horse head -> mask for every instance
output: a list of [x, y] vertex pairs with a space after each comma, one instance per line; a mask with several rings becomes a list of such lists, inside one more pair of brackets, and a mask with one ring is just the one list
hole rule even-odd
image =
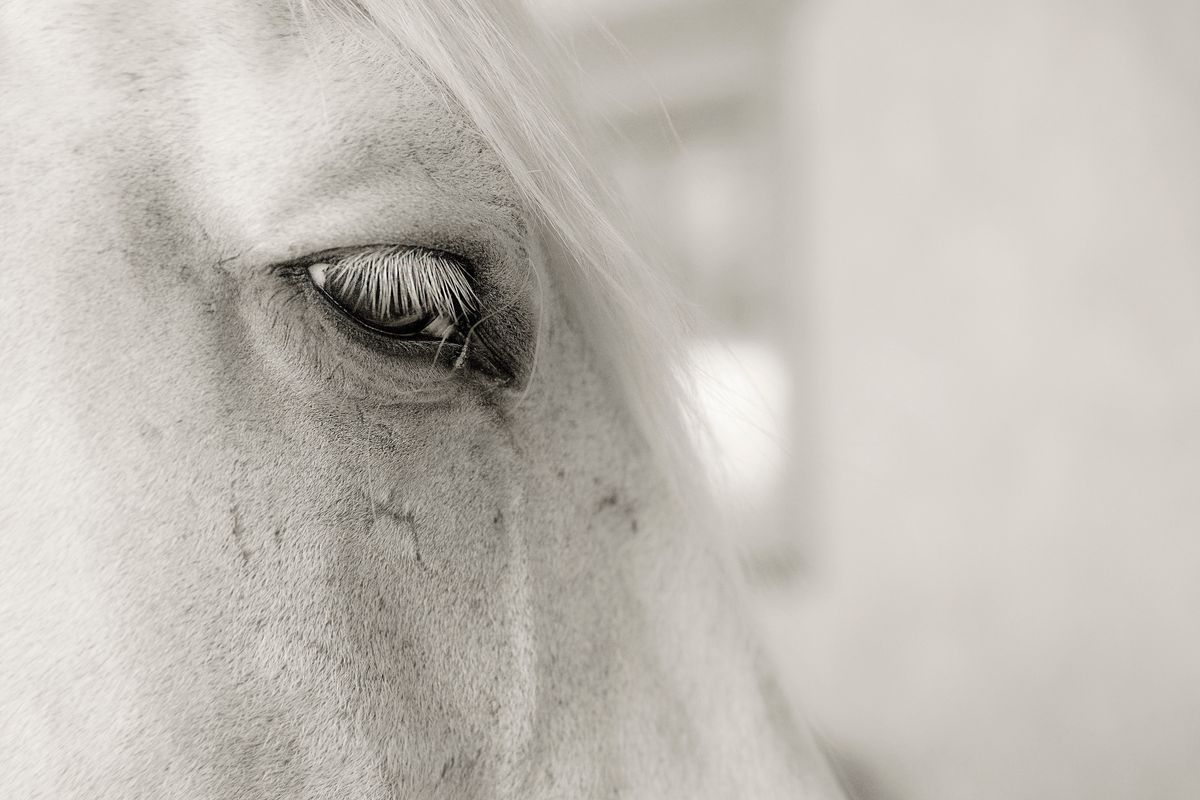
[[84, 2], [8, 3], [0, 17], [0, 112], [7, 173], [0, 187], [3, 276], [0, 325], [7, 355], [0, 410], [5, 455], [0, 478], [0, 752], [0, 794], [11, 797], [791, 797], [822, 782], [811, 744], [779, 711], [779, 695], [741, 618], [735, 585], [679, 481], [681, 429], [671, 384], [671, 314], [644, 268], [606, 220], [598, 188], [553, 103], [531, 30], [514, 11], [485, 3]]

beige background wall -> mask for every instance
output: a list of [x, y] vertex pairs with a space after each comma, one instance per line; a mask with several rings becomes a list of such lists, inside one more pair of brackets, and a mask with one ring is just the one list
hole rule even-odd
[[909, 798], [1200, 798], [1200, 5], [1190, 1], [840, 2], [804, 3], [791, 14], [792, 94], [788, 137], [800, 146], [792, 179], [808, 200], [793, 232], [813, 282], [798, 305], [814, 316], [821, 557], [799, 614], [775, 629], [793, 661], [804, 666], [804, 690], [816, 715]]

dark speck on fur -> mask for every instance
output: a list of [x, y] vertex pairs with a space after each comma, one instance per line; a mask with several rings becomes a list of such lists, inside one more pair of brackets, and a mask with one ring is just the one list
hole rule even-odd
[[597, 506], [597, 511], [598, 511], [617, 506], [620, 501], [619, 496], [615, 490], [607, 494], [598, 501]]

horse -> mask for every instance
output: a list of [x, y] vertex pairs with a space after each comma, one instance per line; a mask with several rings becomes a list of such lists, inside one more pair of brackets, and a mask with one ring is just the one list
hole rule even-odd
[[474, 0], [215, 0], [211, 2], [14, 0], [0, 10], [0, 103], [6, 171], [0, 190], [4, 285], [0, 305], [5, 364], [0, 410], [0, 797], [302, 798], [835, 797], [815, 737], [789, 714], [696, 491], [682, 420], [687, 410], [673, 367], [682, 340], [672, 303], [625, 234], [553, 77], [555, 45], [520, 7]]

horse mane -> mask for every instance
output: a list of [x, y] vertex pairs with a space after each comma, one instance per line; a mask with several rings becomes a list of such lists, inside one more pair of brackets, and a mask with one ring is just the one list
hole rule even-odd
[[369, 37], [380, 38], [414, 56], [425, 76], [473, 122], [507, 170], [531, 213], [562, 254], [566, 274], [554, 276], [572, 295], [572, 307], [606, 371], [621, 389], [634, 421], [657, 460], [670, 487], [694, 502], [695, 455], [687, 426], [697, 421], [686, 371], [686, 323], [676, 294], [631, 243], [621, 205], [584, 154], [587, 139], [568, 106], [566, 93], [550, 77], [571, 59], [517, 0], [294, 0], [303, 14], [329, 17]]

